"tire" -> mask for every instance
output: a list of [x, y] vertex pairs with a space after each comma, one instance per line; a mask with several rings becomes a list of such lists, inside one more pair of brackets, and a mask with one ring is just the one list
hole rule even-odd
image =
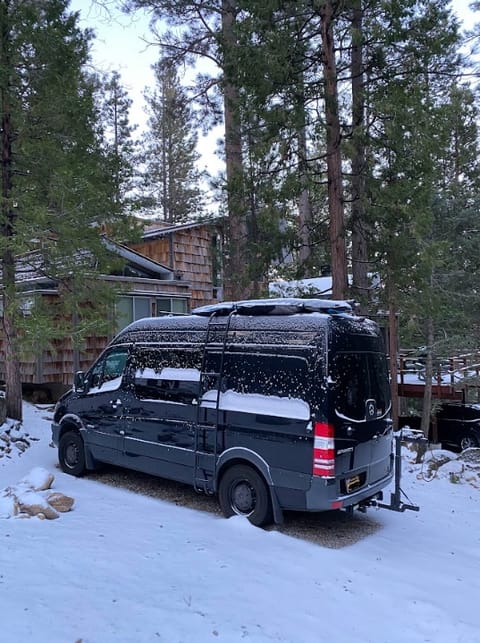
[[246, 516], [252, 524], [260, 527], [270, 524], [273, 520], [273, 513], [270, 492], [262, 476], [252, 467], [245, 465], [234, 465], [225, 472], [220, 481], [218, 494], [220, 506], [225, 517], [230, 517], [234, 515]]
[[77, 477], [81, 476], [86, 472], [85, 459], [85, 455], [83, 439], [77, 431], [68, 431], [60, 437], [58, 452], [58, 456], [60, 467], [64, 472]]
[[479, 441], [477, 437], [471, 433], [465, 433], [460, 436], [459, 446], [462, 452], [466, 449], [479, 447]]

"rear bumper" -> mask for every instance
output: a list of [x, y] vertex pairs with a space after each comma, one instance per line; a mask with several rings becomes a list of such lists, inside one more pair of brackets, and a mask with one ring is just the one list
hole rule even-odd
[[[343, 473], [337, 473], [336, 477], [330, 479], [309, 475], [276, 470], [272, 470], [273, 487], [281, 508], [292, 510], [318, 512], [355, 506], [375, 496], [392, 482], [394, 474], [394, 459], [393, 454], [379, 462], [373, 463], [368, 467], [363, 467]], [[350, 486], [347, 482], [358, 477], [361, 480], [367, 480], [363, 485], [348, 493], [344, 493]]]
[[392, 466], [390, 471], [383, 478], [372, 483], [368, 483], [364, 485], [358, 490], [348, 494], [341, 495], [338, 493], [339, 483], [337, 479], [328, 480], [316, 477], [312, 477], [312, 483], [310, 488], [306, 493], [305, 498], [307, 511], [323, 511], [354, 506], [374, 496], [390, 484], [393, 478], [394, 472]]

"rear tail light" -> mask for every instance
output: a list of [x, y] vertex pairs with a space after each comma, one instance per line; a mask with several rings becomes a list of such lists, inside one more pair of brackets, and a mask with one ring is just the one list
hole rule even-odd
[[315, 422], [314, 427], [313, 472], [313, 476], [318, 476], [324, 478], [331, 478], [335, 477], [335, 450], [334, 437], [335, 431], [333, 425], [327, 423]]

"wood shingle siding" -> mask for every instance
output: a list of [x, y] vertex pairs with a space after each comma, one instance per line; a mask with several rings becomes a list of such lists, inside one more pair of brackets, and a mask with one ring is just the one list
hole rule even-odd
[[[146, 276], [104, 275], [103, 279], [111, 283], [121, 297], [148, 298], [153, 302], [164, 299], [180, 299], [187, 302], [187, 310], [200, 306], [215, 303], [221, 298], [221, 290], [214, 279], [214, 266], [218, 265], [219, 257], [214, 257], [213, 246], [220, 247], [221, 227], [217, 222], [196, 224], [185, 224], [178, 226], [168, 226], [160, 224], [151, 224], [145, 228], [142, 242], [128, 247], [114, 242], [105, 237], [105, 244], [108, 250], [121, 256], [130, 265], [137, 267], [133, 274]], [[93, 335], [87, 338], [81, 351], [74, 347], [70, 336], [61, 341], [53, 340], [51, 348], [23, 358], [20, 365], [22, 381], [26, 389], [34, 390], [50, 388], [55, 399], [63, 389], [72, 385], [74, 374], [77, 370], [87, 371], [112, 337]], [[19, 259], [19, 281], [23, 287], [43, 281], [37, 269], [36, 253], [31, 253]], [[48, 291], [36, 293], [48, 301], [53, 301], [60, 296], [55, 284], [48, 282]], [[0, 380], [4, 381], [5, 373], [4, 364], [0, 359]], [[31, 272], [25, 271], [26, 264]]]
[[213, 254], [213, 237], [221, 235], [220, 223], [189, 224], [181, 226], [162, 226], [158, 224], [153, 224], [146, 228], [142, 242], [131, 246], [142, 254], [164, 265], [169, 266], [182, 281], [188, 281], [191, 285], [191, 304], [192, 308], [218, 301], [220, 294], [213, 282], [214, 259]]

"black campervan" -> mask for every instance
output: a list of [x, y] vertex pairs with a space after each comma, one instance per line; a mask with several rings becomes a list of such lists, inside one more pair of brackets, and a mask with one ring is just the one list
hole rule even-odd
[[311, 299], [269, 299], [220, 304], [198, 308], [189, 316], [148, 318], [132, 323], [114, 339], [86, 374], [77, 373], [74, 388], [57, 403], [52, 427], [53, 441], [58, 447], [60, 465], [65, 472], [78, 476], [104, 462], [192, 484], [196, 490], [217, 495], [224, 515], [242, 514], [258, 525], [282, 521], [282, 510], [322, 511], [366, 506], [379, 496], [393, 476], [392, 435], [388, 373], [381, 335], [376, 322], [354, 315], [348, 302]]

